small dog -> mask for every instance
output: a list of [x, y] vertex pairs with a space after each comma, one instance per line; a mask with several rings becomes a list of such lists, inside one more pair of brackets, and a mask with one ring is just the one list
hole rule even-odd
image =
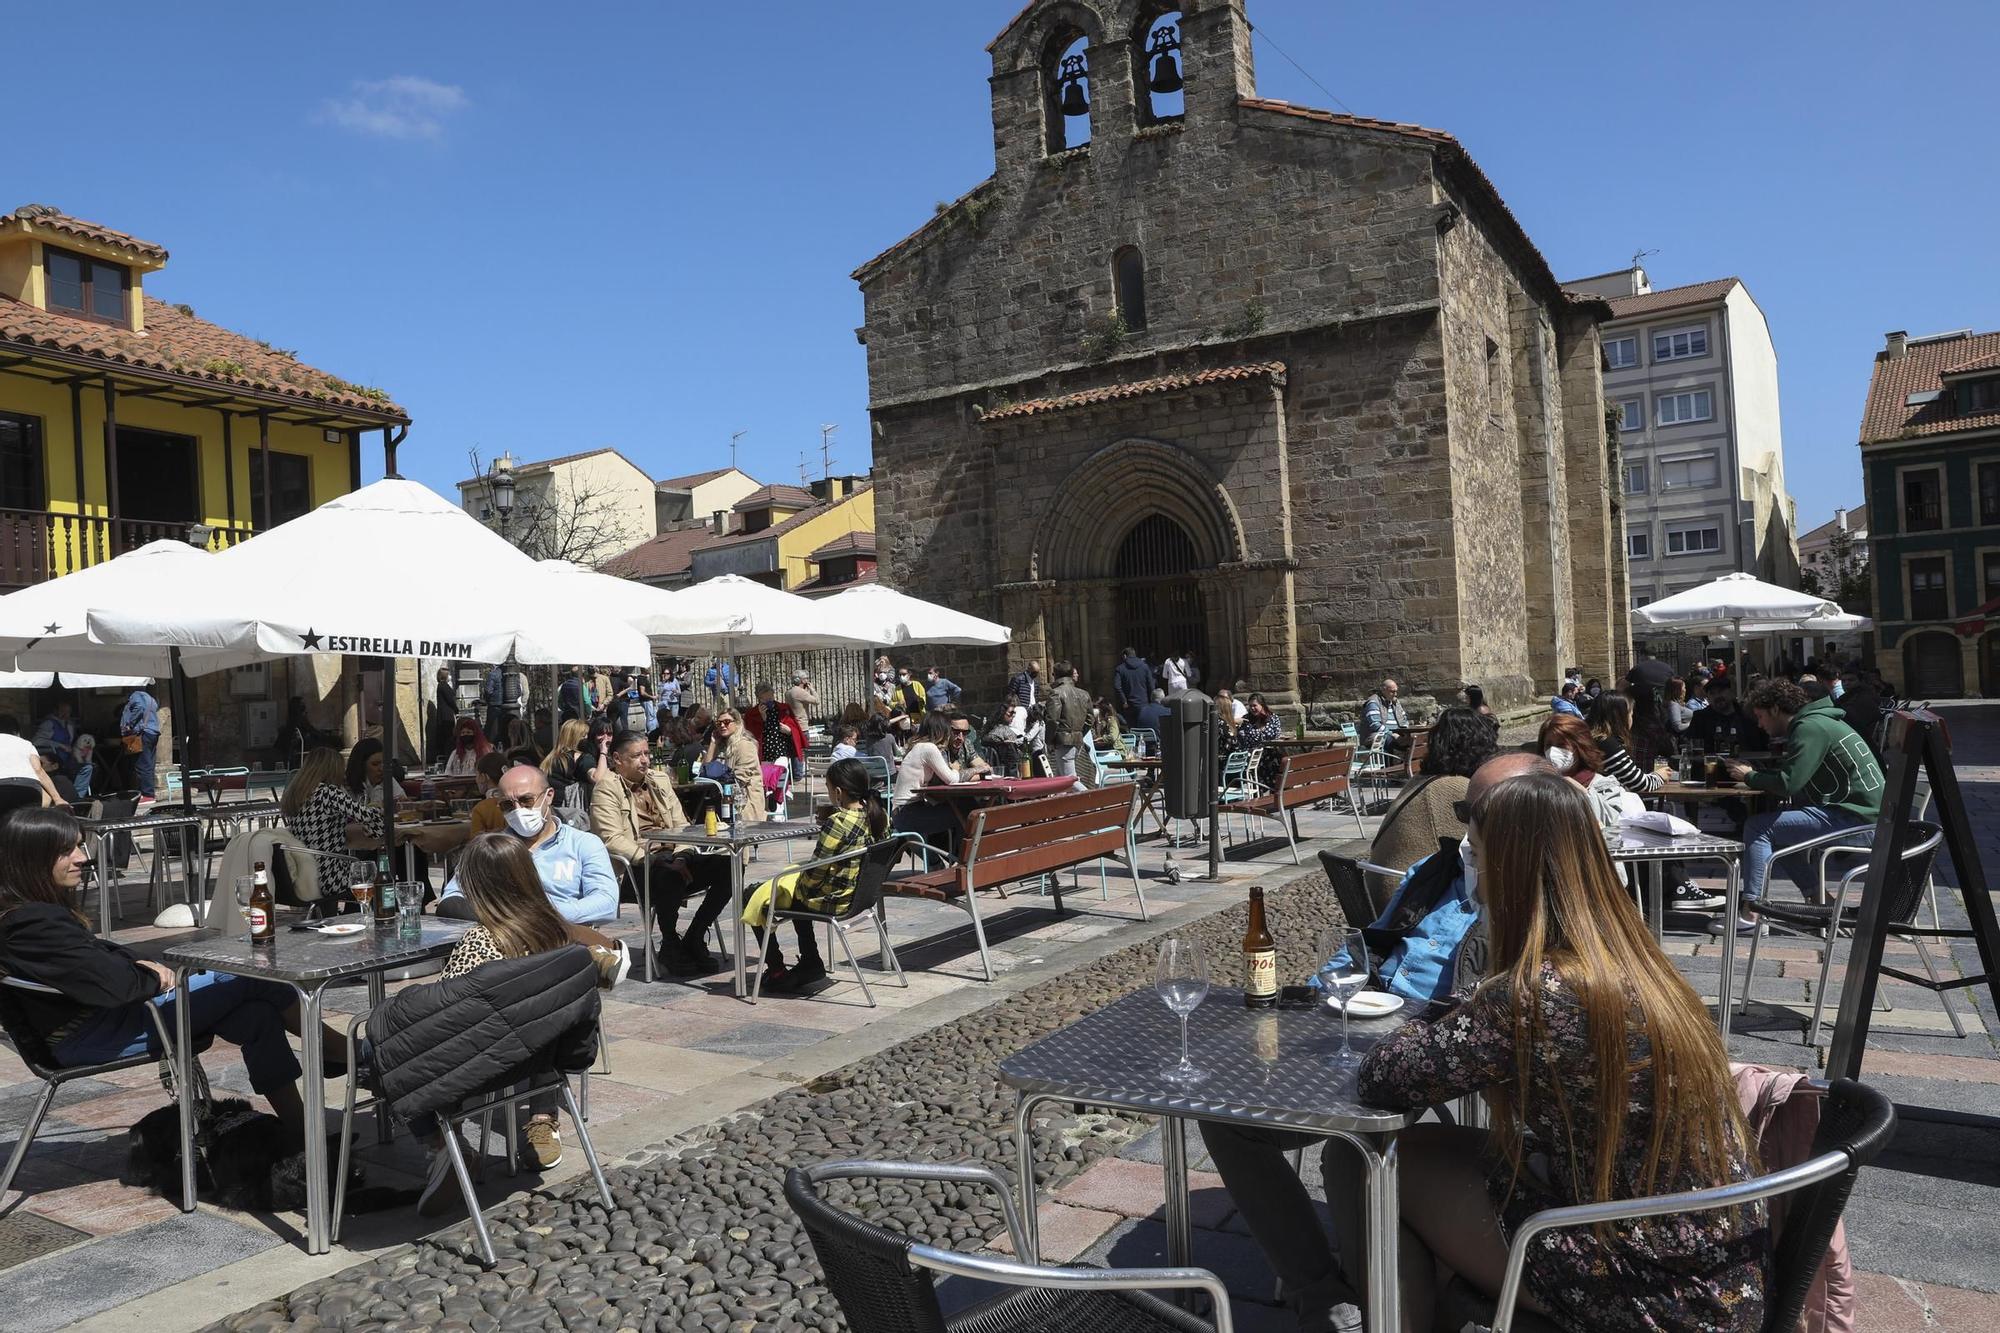
[[[263, 1212], [303, 1211], [307, 1198], [304, 1150], [276, 1116], [256, 1111], [240, 1097], [215, 1100], [198, 1109], [196, 1183], [198, 1197], [232, 1210]], [[180, 1200], [182, 1190], [178, 1107], [169, 1104], [147, 1114], [132, 1130], [122, 1183], [148, 1188], [166, 1198]], [[344, 1211], [352, 1215], [414, 1205], [419, 1191], [366, 1186], [364, 1169], [357, 1163], [350, 1168]], [[338, 1140], [328, 1141], [329, 1187], [337, 1170]]]

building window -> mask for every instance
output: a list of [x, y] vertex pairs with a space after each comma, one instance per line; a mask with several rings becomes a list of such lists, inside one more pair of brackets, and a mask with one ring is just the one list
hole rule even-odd
[[40, 512], [46, 508], [46, 496], [41, 423], [37, 418], [0, 412], [0, 508]]
[[[272, 450], [269, 456], [271, 487], [270, 525], [274, 526], [304, 515], [313, 509], [310, 460], [305, 456]], [[260, 527], [265, 523], [264, 504], [264, 459], [262, 451], [253, 448], [249, 451], [251, 520]]]
[[1958, 414], [1964, 416], [2000, 411], [2000, 377], [1964, 382], [1957, 387], [1956, 397]]
[[1634, 594], [1632, 598], [1632, 609], [1637, 610], [1649, 605], [1654, 599], [1648, 594]]
[[1656, 398], [1657, 422], [1662, 426], [1711, 420], [1713, 415], [1711, 390], [1701, 389], [1660, 395]]
[[1146, 290], [1144, 261], [1138, 247], [1126, 246], [1116, 252], [1113, 262], [1114, 280], [1118, 313], [1129, 331], [1137, 332], [1147, 328]]
[[1943, 556], [1909, 559], [1908, 566], [1910, 595], [1909, 616], [1912, 620], [1944, 620], [1950, 615], [1947, 585], [1947, 562]]
[[1941, 496], [1941, 476], [1937, 469], [1906, 473], [1903, 478], [1903, 508], [1904, 530], [1910, 532], [1939, 530], [1944, 526]]
[[1641, 430], [1644, 425], [1644, 413], [1643, 398], [1631, 398], [1619, 401], [1621, 431], [1631, 432]]
[[1714, 524], [1694, 524], [1668, 527], [1666, 534], [1666, 552], [1670, 555], [1703, 554], [1719, 552], [1721, 548], [1720, 527]]
[[1979, 519], [1980, 525], [2000, 525], [2000, 463], [1982, 463], [1978, 470]]
[[2000, 552], [1989, 551], [1982, 554], [1982, 606], [2000, 599]]
[[1142, 17], [1137, 30], [1133, 49], [1140, 55], [1134, 61], [1135, 99], [1140, 125], [1147, 126], [1175, 122], [1184, 118], [1183, 63], [1185, 52], [1181, 44], [1182, 15], [1176, 8]]
[[1653, 358], [1657, 362], [1703, 356], [1708, 353], [1708, 337], [1705, 325], [1653, 334]]
[[1650, 532], [1634, 531], [1627, 533], [1628, 558], [1634, 560], [1650, 559], [1651, 555]]
[[1629, 368], [1638, 365], [1637, 335], [1605, 340], [1603, 345], [1605, 369], [1612, 370]]
[[1050, 155], [1088, 145], [1092, 136], [1088, 37], [1077, 28], [1064, 28], [1051, 39], [1045, 64], [1044, 80], [1047, 124], [1047, 147]]
[[1713, 452], [1689, 457], [1660, 461], [1660, 488], [1668, 490], [1719, 485], [1720, 478], [1718, 458]]
[[1643, 463], [1625, 465], [1625, 494], [1630, 495], [1640, 495], [1648, 492], [1648, 465]]
[[113, 323], [127, 323], [127, 293], [130, 282], [130, 270], [124, 266], [45, 246], [44, 255], [46, 298], [48, 308]]

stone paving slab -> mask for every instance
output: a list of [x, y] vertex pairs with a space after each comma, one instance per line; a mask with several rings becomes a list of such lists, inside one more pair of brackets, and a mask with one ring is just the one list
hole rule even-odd
[[171, 1215], [141, 1229], [101, 1239], [0, 1272], [0, 1305], [8, 1333], [47, 1333], [187, 1278], [274, 1247], [281, 1241], [267, 1229], [205, 1210], [186, 1215], [171, 1209]]

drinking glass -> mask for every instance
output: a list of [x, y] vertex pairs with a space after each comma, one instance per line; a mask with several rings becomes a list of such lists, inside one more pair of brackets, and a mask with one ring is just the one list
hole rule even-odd
[[[234, 895], [239, 908], [243, 909], [242, 918], [247, 928], [248, 922], [247, 912], [255, 887], [255, 875], [238, 875], [234, 882]], [[246, 935], [246, 939], [251, 937]]]
[[1208, 1074], [1191, 1063], [1188, 1047], [1188, 1018], [1206, 997], [1209, 987], [1208, 969], [1198, 941], [1171, 935], [1160, 943], [1156, 968], [1156, 991], [1169, 1010], [1180, 1019], [1181, 1047], [1178, 1063], [1167, 1066], [1163, 1074], [1169, 1081], [1182, 1086], [1192, 1086], [1204, 1080]]
[[350, 862], [350, 895], [364, 916], [371, 914], [374, 895], [373, 867], [366, 862], [357, 860]]
[[[1350, 1046], [1348, 1001], [1351, 996], [1366, 987], [1370, 969], [1369, 956], [1364, 935], [1360, 930], [1335, 927], [1322, 933], [1318, 950], [1320, 961], [1317, 977], [1329, 1005], [1339, 1008], [1342, 1019], [1342, 1044], [1330, 1061], [1338, 1069], [1356, 1066], [1363, 1057]], [[1345, 970], [1336, 965], [1335, 959], [1343, 954], [1348, 961]]]
[[397, 901], [399, 936], [406, 941], [420, 938], [422, 931], [424, 898], [421, 886], [416, 884], [403, 885]]

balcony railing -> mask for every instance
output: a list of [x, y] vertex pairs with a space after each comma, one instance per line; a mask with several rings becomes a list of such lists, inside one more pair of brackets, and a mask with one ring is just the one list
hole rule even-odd
[[[156, 540], [187, 541], [192, 520], [180, 522], [111, 518], [0, 508], [0, 587], [19, 588], [95, 565]], [[212, 527], [206, 548], [219, 551], [252, 535], [249, 527]]]
[[1934, 529], [1942, 526], [1942, 513], [1940, 501], [1906, 501], [1904, 510], [1905, 530], [1919, 530]]

